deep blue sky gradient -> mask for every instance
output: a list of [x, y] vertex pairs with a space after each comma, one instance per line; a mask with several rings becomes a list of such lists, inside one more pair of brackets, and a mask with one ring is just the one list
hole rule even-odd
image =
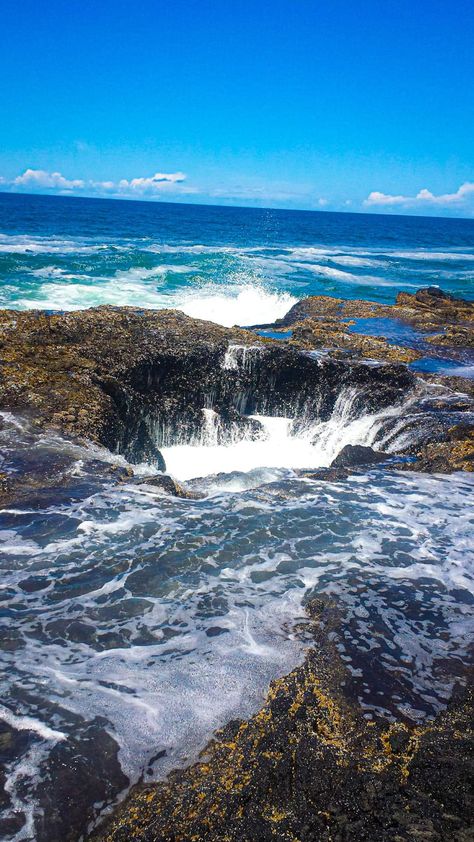
[[[463, 182], [474, 182], [474, 3], [470, 0], [325, 0], [168, 0], [7, 0], [0, 0], [0, 174], [7, 184], [28, 167], [63, 173], [68, 179], [116, 180], [184, 170], [191, 194], [177, 192], [176, 198], [185, 200], [315, 207], [358, 209], [371, 191], [413, 196], [424, 187], [436, 194], [455, 192]], [[427, 209], [463, 215], [463, 206], [448, 204]], [[417, 213], [416, 202], [405, 209]]]

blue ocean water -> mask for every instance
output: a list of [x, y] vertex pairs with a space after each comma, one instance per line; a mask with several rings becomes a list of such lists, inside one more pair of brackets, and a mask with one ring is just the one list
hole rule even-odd
[[[457, 677], [463, 677], [473, 630], [474, 560], [472, 551], [474, 474], [428, 475], [376, 468], [339, 483], [305, 477], [296, 469], [327, 466], [346, 444], [371, 445], [390, 453], [413, 442], [423, 433], [418, 398], [431, 402], [444, 395], [439, 386], [419, 381], [420, 394], [379, 413], [363, 414], [353, 390], [341, 390], [331, 419], [292, 433], [292, 419], [262, 417], [268, 438], [219, 445], [214, 434], [215, 414], [206, 406], [203, 441], [175, 443], [164, 450], [169, 472], [202, 492], [202, 499], [176, 499], [133, 479], [119, 485], [96, 465], [126, 464], [124, 458], [88, 444], [65, 441], [56, 431], [38, 430], [27, 416], [7, 411], [0, 412], [0, 471], [64, 464], [58, 484], [0, 512], [0, 734], [12, 735], [6, 766], [7, 797], [0, 801], [0, 837], [15, 842], [56, 842], [71, 836], [70, 795], [63, 785], [63, 768], [74, 767], [74, 798], [85, 818], [75, 826], [78, 838], [107, 805], [123, 796], [127, 783], [163, 778], [174, 767], [193, 761], [217, 727], [259, 708], [270, 681], [302, 661], [308, 640], [304, 630], [304, 600], [321, 593], [340, 604], [344, 619], [338, 647], [365, 716], [405, 717], [418, 723], [445, 706]], [[187, 313], [227, 324], [267, 323], [284, 314], [297, 299], [312, 293], [393, 302], [397, 292], [434, 284], [457, 295], [474, 298], [474, 221], [228, 208], [0, 194], [0, 307], [66, 310], [105, 304], [182, 308]], [[358, 320], [352, 330], [382, 332], [392, 341], [414, 339], [409, 329], [390, 319]], [[142, 480], [157, 471], [153, 465], [132, 466]]]
[[159, 203], [0, 194], [0, 306], [15, 308], [75, 309], [102, 304], [181, 308], [188, 314], [230, 325], [268, 322], [283, 315], [296, 300], [310, 294], [324, 294], [348, 298], [366, 298], [381, 302], [393, 302], [397, 292], [434, 284], [449, 292], [472, 299], [474, 295], [474, 220], [235, 208]]

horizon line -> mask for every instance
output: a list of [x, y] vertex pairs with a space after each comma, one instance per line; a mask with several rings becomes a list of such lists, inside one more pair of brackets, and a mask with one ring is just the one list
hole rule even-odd
[[0, 190], [0, 196], [28, 197], [58, 199], [69, 199], [86, 201], [140, 203], [154, 205], [167, 205], [191, 207], [206, 207], [228, 209], [260, 211], [274, 211], [292, 213], [337, 214], [378, 217], [422, 219], [457, 220], [474, 222], [474, 217], [456, 216], [445, 216], [408, 213], [369, 212], [362, 210], [339, 210], [308, 208], [294, 208], [225, 204], [215, 204], [211, 202], [195, 202], [189, 201], [137, 198], [117, 196], [88, 196], [84, 195], [32, 192]]

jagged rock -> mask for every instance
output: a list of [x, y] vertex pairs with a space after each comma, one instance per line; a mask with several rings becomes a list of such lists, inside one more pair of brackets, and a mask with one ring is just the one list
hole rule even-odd
[[388, 343], [386, 339], [348, 332], [346, 323], [341, 321], [308, 319], [296, 324], [293, 328], [291, 343], [296, 346], [309, 349], [316, 348], [330, 349], [332, 357], [343, 355], [368, 359], [409, 363], [423, 356], [420, 351]]
[[430, 286], [418, 290], [414, 293], [398, 292], [395, 304], [417, 308], [426, 308], [437, 311], [444, 310], [455, 311], [459, 313], [473, 314], [474, 310], [474, 303], [445, 292], [438, 287]]
[[[258, 414], [292, 417], [298, 422], [329, 419], [341, 391], [354, 390], [353, 413], [376, 412], [401, 402], [414, 386], [417, 378], [404, 366], [396, 363], [363, 364], [355, 354], [383, 360], [411, 359], [409, 349], [388, 345], [383, 339], [352, 334], [348, 341], [346, 320], [362, 315], [379, 316], [388, 312], [411, 319], [421, 312], [433, 320], [439, 310], [444, 328], [446, 311], [465, 314], [464, 326], [468, 326], [472, 304], [421, 289], [419, 296], [406, 296], [393, 308], [366, 302], [314, 297], [298, 303], [285, 318], [289, 321], [309, 315], [313, 321], [299, 322], [289, 343], [256, 338], [252, 332], [192, 319], [179, 312], [106, 307], [65, 314], [0, 311], [0, 408], [28, 415], [39, 429], [57, 428], [73, 441], [90, 439], [124, 456], [130, 462], [148, 461], [163, 472], [166, 468], [159, 448], [180, 442], [201, 442], [206, 433], [203, 407], [214, 410], [217, 419], [213, 431], [217, 444], [264, 436], [260, 423], [248, 416]], [[61, 483], [68, 473], [68, 464], [60, 465], [61, 456], [55, 455], [46, 476], [43, 464], [38, 476], [26, 447], [23, 468], [15, 469], [14, 485], [24, 495], [31, 488]], [[302, 349], [327, 342], [326, 327], [335, 346], [333, 354], [316, 358]], [[12, 476], [2, 464], [1, 500], [11, 499]], [[452, 447], [454, 463], [469, 467], [470, 458], [460, 458], [460, 442]], [[431, 454], [422, 463], [429, 469]]]
[[332, 462], [330, 467], [335, 468], [342, 467], [349, 468], [357, 466], [368, 465], [386, 461], [390, 457], [386, 454], [369, 447], [360, 445], [353, 445], [349, 444], [342, 448], [342, 449]]
[[[213, 366], [218, 366], [230, 340], [242, 341], [243, 331], [226, 329], [206, 322], [196, 322], [175, 311], [156, 312], [106, 306], [78, 312], [51, 315], [33, 311], [24, 312], [0, 311], [0, 345], [2, 372], [0, 387], [0, 407], [33, 412], [42, 426], [54, 426], [71, 435], [95, 441], [123, 454], [130, 461], [157, 460], [157, 466], [162, 467], [151, 411], [153, 402], [161, 397], [161, 409], [168, 412], [186, 407], [187, 397], [192, 402], [193, 388], [188, 389]], [[172, 388], [177, 392], [177, 399], [173, 400]]]
[[447, 325], [444, 329], [442, 333], [436, 333], [426, 338], [426, 341], [434, 345], [442, 347], [453, 347], [457, 346], [461, 348], [474, 348], [474, 330], [472, 326], [456, 325]]
[[133, 469], [129, 466], [111, 465], [108, 472], [120, 483], [125, 482], [131, 479], [134, 475]]
[[357, 299], [353, 300], [347, 300], [335, 298], [328, 296], [310, 296], [297, 302], [284, 317], [275, 322], [276, 327], [289, 327], [308, 318], [325, 321], [365, 317], [381, 317], [390, 315], [392, 311], [391, 306]]
[[435, 331], [434, 335], [427, 334], [421, 338], [432, 346], [451, 349], [459, 355], [459, 349], [474, 347], [474, 302], [464, 300], [445, 293], [436, 287], [421, 288], [415, 293], [398, 293], [395, 305], [382, 305], [371, 301], [338, 299], [325, 296], [311, 296], [296, 303], [284, 317], [275, 322], [275, 328], [293, 327], [293, 335], [289, 342], [304, 347], [346, 348], [365, 358], [393, 360], [409, 363], [420, 357], [420, 349], [407, 340], [402, 344], [389, 343], [382, 335], [376, 337], [348, 331], [348, 324], [355, 318], [386, 318], [397, 319], [423, 331]]

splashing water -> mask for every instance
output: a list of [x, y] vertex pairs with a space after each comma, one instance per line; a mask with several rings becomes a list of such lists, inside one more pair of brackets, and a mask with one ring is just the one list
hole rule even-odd
[[[388, 452], [395, 452], [410, 433], [406, 433], [407, 412], [413, 401], [407, 400], [401, 418], [399, 406], [371, 414], [360, 414], [357, 408], [360, 394], [356, 388], [343, 390], [337, 399], [331, 418], [324, 422], [257, 415], [248, 416], [260, 424], [262, 432], [257, 439], [253, 432], [242, 433], [236, 424], [228, 431], [225, 443], [221, 443], [219, 414], [210, 409], [202, 409], [205, 421], [201, 434], [191, 441], [161, 448], [168, 471], [180, 481], [222, 473], [247, 472], [260, 468], [271, 468], [292, 470], [328, 467], [343, 448], [349, 444], [359, 444], [383, 450], [386, 443]], [[252, 349], [231, 346], [224, 361], [226, 368], [249, 365]], [[390, 430], [390, 442], [383, 433], [386, 420], [399, 419], [399, 428]]]
[[[271, 678], [289, 671], [303, 657], [304, 643], [293, 632], [295, 622], [302, 619], [302, 600], [308, 593], [334, 594], [347, 609], [342, 650], [367, 714], [394, 711], [415, 719], [437, 710], [448, 698], [453, 681], [447, 665], [464, 657], [472, 630], [468, 603], [474, 591], [474, 573], [468, 539], [474, 525], [473, 480], [469, 476], [442, 478], [374, 472], [334, 484], [298, 478], [275, 469], [248, 488], [215, 485], [210, 496], [198, 501], [169, 499], [147, 486], [106, 487], [65, 506], [52, 504], [38, 511], [13, 510], [2, 513], [2, 581], [4, 598], [2, 700], [13, 727], [31, 736], [7, 770], [12, 807], [28, 819], [15, 840], [37, 839], [39, 815], [55, 797], [55, 766], [49, 763], [75, 739], [76, 769], [93, 764], [105, 731], [114, 739], [121, 768], [131, 782], [143, 774], [150, 781], [195, 758], [215, 728], [236, 716], [247, 716], [258, 707]], [[376, 685], [364, 665], [365, 648], [376, 651], [380, 668]], [[274, 442], [287, 440], [287, 418], [267, 425]], [[94, 742], [88, 737], [91, 726], [98, 730]]]

